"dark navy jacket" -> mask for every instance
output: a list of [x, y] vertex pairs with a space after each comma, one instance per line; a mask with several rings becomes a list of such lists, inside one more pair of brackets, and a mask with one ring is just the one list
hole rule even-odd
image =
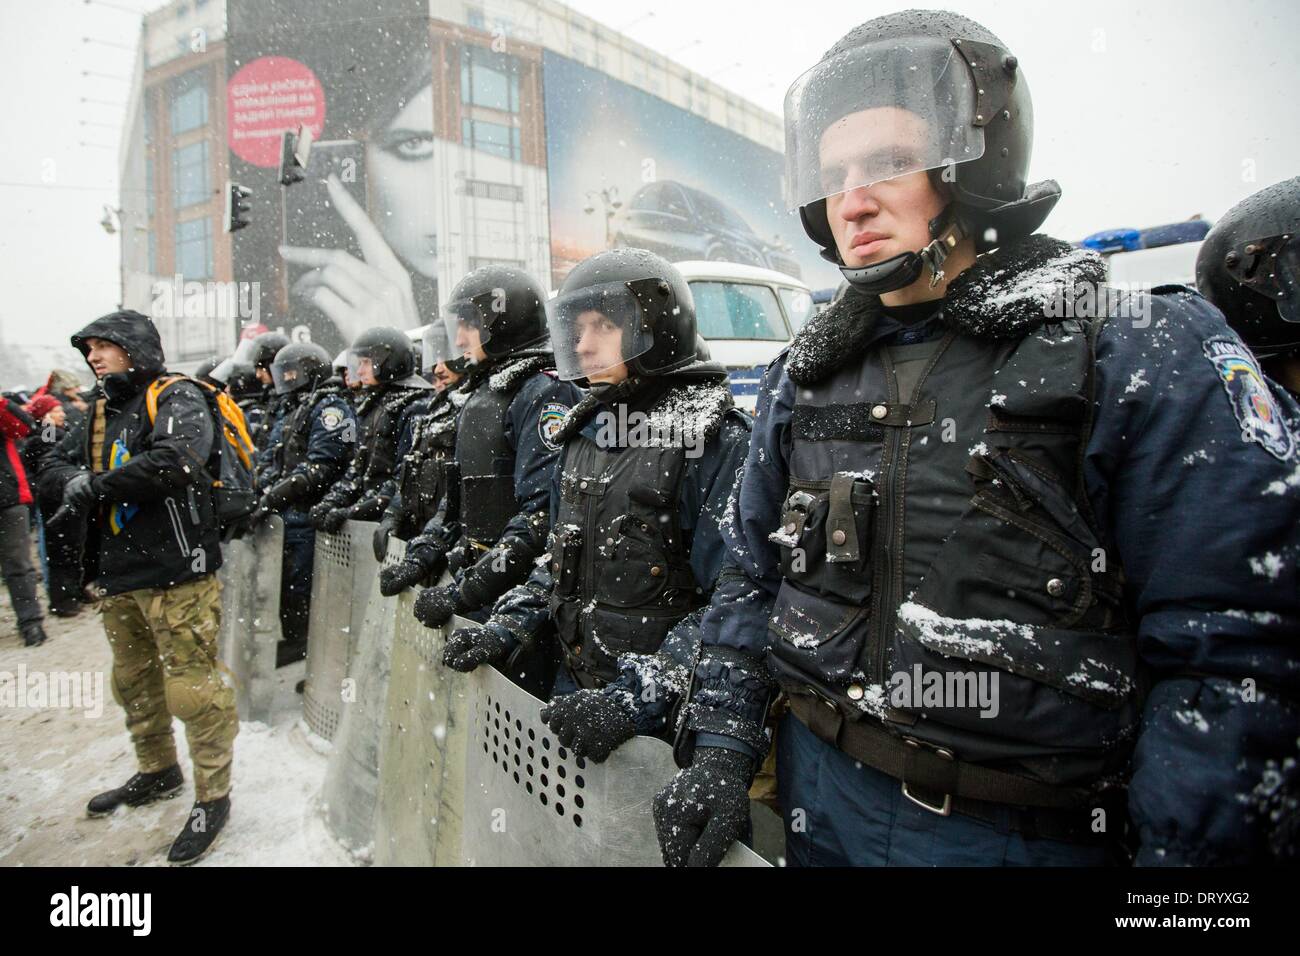
[[[281, 403], [267, 437], [267, 448], [271, 456], [259, 476], [259, 483], [264, 488], [296, 474], [308, 474], [308, 465], [314, 463], [333, 466], [333, 480], [338, 478], [347, 467], [355, 452], [358, 427], [355, 413], [343, 394], [332, 393], [315, 400], [310, 419], [310, 430], [304, 459], [287, 471], [281, 473], [282, 455], [279, 450], [289, 436], [284, 434], [284, 427], [297, 406], [288, 402]], [[313, 501], [286, 509], [283, 516], [287, 527], [310, 527], [306, 509]], [[327, 481], [312, 498], [317, 499], [330, 486]], [[305, 399], [312, 402], [314, 395]]]
[[[1287, 443], [1243, 436], [1243, 412], [1226, 382], [1215, 350], [1231, 352], [1241, 344], [1217, 309], [1189, 289], [1151, 296], [1150, 326], [1139, 329], [1130, 318], [1109, 320], [1098, 339], [1096, 416], [1085, 459], [1085, 483], [1109, 552], [1118, 554], [1127, 576], [1126, 594], [1152, 680], [1134, 758], [1129, 804], [1141, 841], [1138, 863], [1235, 863], [1256, 855], [1285, 791], [1293, 802], [1300, 777], [1295, 699], [1300, 686], [1300, 456], [1292, 437], [1289, 456], [1279, 459]], [[754, 433], [743, 476], [723, 523], [729, 562], [744, 570], [744, 576], [725, 576], [703, 620], [704, 641], [762, 655], [768, 642], [768, 618], [781, 579], [778, 548], [767, 537], [778, 525], [787, 487], [795, 386], [786, 372], [784, 351], [767, 369], [759, 390]], [[1293, 435], [1300, 424], [1300, 409], [1281, 388], [1271, 392]], [[874, 343], [896, 343], [902, 326], [885, 314], [875, 328]]]

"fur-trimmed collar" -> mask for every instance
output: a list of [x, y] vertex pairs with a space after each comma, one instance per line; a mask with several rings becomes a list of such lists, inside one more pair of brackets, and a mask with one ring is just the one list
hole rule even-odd
[[549, 353], [531, 355], [509, 359], [491, 370], [487, 385], [493, 390], [500, 392], [509, 392], [524, 379], [535, 372], [554, 368], [554, 357]]
[[[1105, 281], [1105, 267], [1099, 255], [1045, 235], [1037, 234], [984, 255], [953, 280], [941, 305], [944, 324], [963, 334], [992, 340], [1018, 339], [1050, 320], [1050, 303], [1079, 284], [1099, 284]], [[839, 300], [807, 322], [790, 347], [786, 369], [793, 381], [804, 386], [819, 382], [850, 361], [860, 356], [872, 339], [882, 307], [878, 296], [867, 295], [850, 288]]]
[[[656, 399], [645, 412], [646, 421], [638, 430], [644, 436], [639, 445], [658, 448], [661, 440], [681, 443], [688, 447], [701, 447], [718, 433], [727, 411], [735, 406], [734, 399], [724, 374], [720, 380], [693, 380], [688, 377], [675, 382]], [[602, 409], [610, 410], [614, 407], [601, 400], [594, 392], [589, 392], [566, 413], [553, 439], [558, 444], [563, 444], [579, 433], [588, 421]]]

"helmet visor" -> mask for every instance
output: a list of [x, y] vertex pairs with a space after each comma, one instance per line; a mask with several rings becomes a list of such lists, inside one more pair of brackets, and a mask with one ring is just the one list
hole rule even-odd
[[446, 322], [434, 322], [425, 326], [422, 331], [421, 342], [421, 356], [422, 372], [431, 373], [438, 363], [448, 361], [458, 357], [451, 353], [448, 336], [448, 326]]
[[365, 349], [359, 350], [350, 348], [346, 351], [347, 373], [350, 380], [357, 382], [364, 381], [363, 373], [368, 371], [375, 381], [379, 381], [379, 363]]
[[252, 371], [256, 347], [253, 339], [245, 339], [240, 341], [234, 353], [223, 360], [209, 373], [210, 377], [219, 382], [229, 385], [235, 377], [245, 371]]
[[787, 200], [791, 210], [843, 192], [920, 171], [946, 167], [980, 158], [985, 150], [983, 129], [974, 125], [977, 95], [971, 71], [952, 42], [938, 38], [880, 41], [850, 49], [817, 64], [794, 82], [785, 98]]
[[548, 328], [558, 375], [562, 380], [571, 381], [592, 376], [642, 355], [650, 349], [654, 342], [647, 296], [659, 283], [657, 278], [627, 282], [610, 282], [564, 293], [547, 304]]
[[1273, 264], [1273, 284], [1279, 315], [1285, 322], [1300, 323], [1300, 234], [1290, 238], [1278, 253]]
[[285, 362], [275, 361], [270, 365], [270, 372], [276, 394], [283, 395], [299, 389], [308, 384], [309, 377], [304, 372], [297, 360], [291, 359]]
[[505, 290], [494, 290], [501, 294], [488, 293], [472, 298], [450, 301], [444, 310], [443, 319], [446, 341], [446, 353], [442, 357], [444, 361], [464, 357], [471, 361], [478, 361], [478, 350], [486, 345], [491, 339], [491, 312], [503, 313], [505, 309]]

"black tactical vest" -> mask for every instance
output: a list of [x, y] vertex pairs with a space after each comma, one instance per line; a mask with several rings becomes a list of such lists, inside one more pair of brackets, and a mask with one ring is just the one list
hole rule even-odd
[[524, 376], [506, 390], [496, 390], [486, 381], [473, 390], [462, 408], [457, 428], [456, 459], [461, 481], [460, 505], [461, 519], [467, 534], [474, 542], [489, 546], [497, 541], [509, 520], [519, 511], [514, 485], [515, 454], [505, 435], [507, 413], [514, 396], [528, 376]]
[[399, 489], [404, 519], [411, 521], [414, 527], [421, 528], [435, 515], [439, 503], [447, 488], [448, 464], [453, 458], [459, 408], [451, 399], [452, 392], [445, 392], [435, 398], [427, 413], [419, 417], [414, 424], [411, 445], [402, 463]]
[[[791, 424], [790, 484], [780, 527], [771, 537], [780, 547], [784, 577], [772, 615], [769, 661], [786, 692], [815, 695], [850, 720], [864, 720], [952, 752], [961, 760], [1021, 768], [1050, 784], [1089, 784], [1124, 761], [1140, 713], [1141, 693], [1134, 636], [1125, 629], [1119, 559], [1103, 550], [1083, 485], [1082, 460], [1091, 426], [1095, 336], [1101, 324], [1070, 320], [1034, 330], [1018, 340], [992, 341], [948, 331], [906, 404], [901, 404], [887, 349], [876, 348], [815, 384], [798, 386]], [[996, 677], [996, 716], [950, 693], [937, 701], [894, 695], [908, 677], [913, 691], [931, 671], [960, 694]]]
[[550, 608], [567, 664], [581, 687], [602, 686], [618, 676], [617, 657], [627, 652], [650, 653], [656, 651], [674, 625], [704, 601], [689, 562], [689, 541], [684, 540], [678, 517], [680, 486], [686, 462], [684, 449], [672, 447], [637, 447], [605, 449], [580, 433], [566, 443], [562, 462], [561, 501], [551, 541], [553, 586]]

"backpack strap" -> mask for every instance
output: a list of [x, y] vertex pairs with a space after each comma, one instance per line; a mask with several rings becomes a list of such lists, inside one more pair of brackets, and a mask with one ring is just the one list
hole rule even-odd
[[247, 430], [246, 421], [242, 411], [228, 394], [201, 380], [178, 374], [158, 377], [151, 382], [146, 393], [146, 406], [151, 426], [155, 423], [158, 405], [162, 392], [176, 382], [187, 381], [207, 391], [215, 402], [225, 439], [235, 450], [245, 467], [251, 468], [254, 451], [254, 444]]

